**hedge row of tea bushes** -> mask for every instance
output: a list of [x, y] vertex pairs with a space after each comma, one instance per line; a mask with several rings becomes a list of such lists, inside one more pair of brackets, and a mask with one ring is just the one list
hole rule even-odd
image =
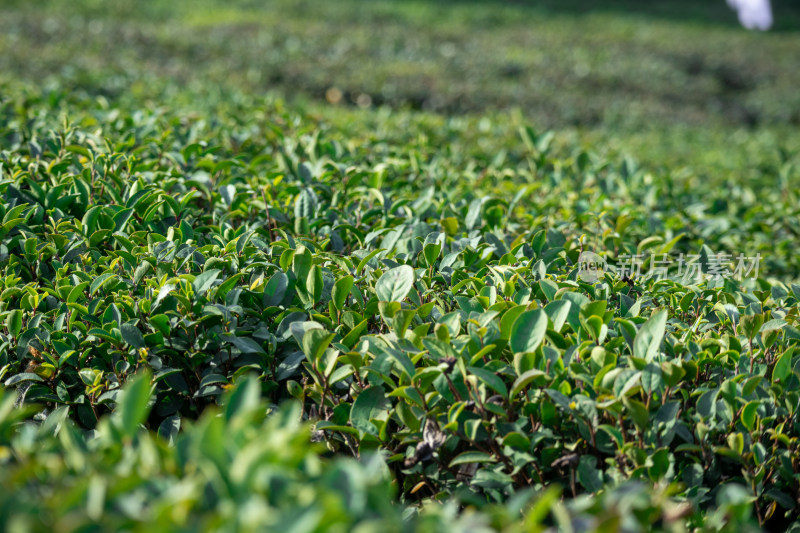
[[[366, 456], [359, 462], [349, 458], [323, 459], [321, 446], [311, 444], [309, 426], [301, 422], [298, 403], [269, 411], [260, 399], [257, 380], [244, 380], [222, 399], [223, 409], [211, 408], [174, 438], [164, 439], [139, 427], [148, 416], [151, 375], [145, 374], [128, 384], [114, 414], [103, 419], [90, 437], [70, 423], [68, 407], [57, 408], [42, 425], [23, 421], [28, 413], [13, 406], [14, 398], [6, 393], [0, 401], [0, 442], [4, 455], [0, 479], [8, 489], [0, 495], [0, 524], [8, 532], [116, 530], [143, 531], [262, 531], [267, 528], [297, 532], [314, 531], [543, 531], [547, 522], [568, 530], [644, 530], [654, 527], [678, 531], [690, 508], [670, 497], [669, 490], [630, 480], [589, 499], [581, 498], [562, 505], [557, 487], [538, 493], [523, 490], [504, 505], [484, 505], [480, 513], [471, 508], [460, 510], [454, 502], [409, 505], [404, 511], [392, 502], [396, 494], [383, 458], [375, 454]], [[733, 521], [744, 526], [749, 513], [749, 495], [739, 487], [721, 493], [715, 515], [705, 517], [706, 525], [718, 528]]]
[[[359, 462], [349, 457], [325, 458], [322, 445], [312, 444], [309, 424], [301, 422], [299, 405], [291, 402], [278, 409], [268, 408], [259, 398], [259, 385], [255, 379], [244, 380], [222, 399], [223, 409], [211, 408], [174, 438], [166, 439], [140, 428], [149, 412], [151, 374], [144, 374], [127, 385], [115, 412], [102, 420], [90, 436], [70, 422], [68, 407], [57, 408], [42, 424], [24, 422], [27, 412], [14, 407], [14, 397], [6, 393], [0, 400], [0, 443], [4, 458], [0, 478], [7, 489], [0, 494], [0, 525], [8, 532], [117, 531], [247, 531], [282, 530], [297, 532], [330, 531], [350, 532], [542, 531], [551, 523], [565, 530], [644, 530], [654, 526], [680, 531], [689, 507], [671, 497], [668, 490], [632, 480], [609, 489], [593, 499], [581, 498], [562, 505], [557, 487], [540, 492], [522, 491], [503, 504], [482, 505], [479, 513], [474, 508], [460, 509], [455, 500], [443, 503], [421, 502], [402, 507], [394, 503], [397, 492], [382, 456], [368, 453]], [[705, 523], [718, 527], [749, 517], [749, 495], [738, 488], [720, 494], [718, 510]]]
[[133, 92], [148, 94], [165, 79], [171, 85], [238, 88], [255, 94], [270, 89], [346, 107], [372, 108], [383, 105], [451, 113], [472, 113], [517, 107], [551, 127], [601, 128], [632, 138], [649, 128], [662, 142], [672, 127], [690, 123], [719, 133], [715, 148], [730, 142], [731, 129], [760, 126], [773, 131], [778, 141], [797, 145], [796, 127], [800, 122], [800, 75], [795, 68], [800, 10], [791, 2], [775, 3], [775, 30], [766, 34], [743, 31], [725, 2], [698, 4], [689, 0], [658, 4], [627, 0], [601, 5], [587, 0], [471, 3], [453, 2], [338, 2], [278, 0], [271, 2], [197, 0], [190, 5], [147, 1], [133, 4], [79, 0], [69, 3], [43, 0], [35, 5], [9, 0], [0, 7], [0, 68], [32, 82], [55, 81], [62, 87], [115, 98]]
[[[373, 529], [533, 529], [553, 526], [580, 531], [789, 528], [797, 516], [800, 377], [797, 268], [795, 192], [788, 188], [771, 191], [655, 177], [628, 160], [608, 161], [528, 127], [494, 124], [494, 139], [475, 138], [469, 121], [418, 120], [408, 115], [377, 114], [378, 127], [345, 134], [314, 118], [238, 94], [199, 103], [178, 99], [169, 110], [8, 87], [0, 100], [0, 269], [0, 378], [4, 386], [0, 456], [5, 492], [0, 501], [9, 529], [226, 529], [294, 528], [298, 531]], [[632, 254], [674, 257], [670, 276], [620, 275], [609, 268], [593, 283], [579, 275], [578, 258], [582, 250], [596, 251], [613, 267]], [[763, 256], [758, 279], [714, 278], [708, 274], [719, 252]], [[678, 254], [696, 254], [705, 280], [679, 278], [676, 272]], [[797, 170], [787, 161], [781, 180], [797, 179]], [[769, 210], [755, 198], [773, 200]]]

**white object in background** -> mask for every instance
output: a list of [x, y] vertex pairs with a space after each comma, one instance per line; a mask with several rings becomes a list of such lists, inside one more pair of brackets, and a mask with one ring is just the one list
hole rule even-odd
[[769, 29], [772, 25], [773, 19], [770, 0], [727, 0], [729, 6], [738, 12], [738, 17], [740, 22], [745, 28], [753, 30], [754, 29], [764, 31]]

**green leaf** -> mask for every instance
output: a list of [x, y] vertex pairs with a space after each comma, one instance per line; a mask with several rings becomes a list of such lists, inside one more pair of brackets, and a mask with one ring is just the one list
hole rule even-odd
[[667, 310], [663, 309], [654, 313], [642, 326], [637, 333], [634, 342], [634, 356], [643, 359], [648, 362], [651, 362], [659, 352], [661, 343], [664, 337], [666, 323], [668, 315]]
[[618, 449], [622, 448], [624, 444], [624, 440], [623, 436], [622, 431], [616, 427], [606, 424], [598, 425], [598, 429], [603, 431], [608, 434], [616, 445]]
[[150, 410], [149, 403], [151, 392], [151, 377], [149, 373], [145, 372], [135, 377], [126, 384], [119, 397], [114, 415], [114, 419], [118, 428], [126, 437], [131, 437], [137, 433], [141, 424], [146, 420]]
[[759, 333], [763, 333], [775, 330], [779, 330], [786, 326], [787, 322], [781, 319], [773, 319], [768, 321], [762, 325], [759, 329]]
[[480, 367], [468, 366], [467, 371], [479, 378], [479, 380], [491, 389], [502, 396], [504, 399], [508, 399], [508, 390], [503, 380], [494, 373]]
[[180, 429], [181, 425], [181, 418], [177, 415], [166, 417], [159, 426], [157, 433], [159, 437], [165, 440], [168, 444], [173, 445]]
[[637, 427], [642, 431], [646, 431], [649, 427], [650, 424], [649, 411], [645, 405], [641, 402], [626, 396], [622, 398], [623, 402]]
[[470, 230], [474, 228], [479, 224], [481, 213], [481, 209], [482, 203], [481, 199], [474, 199], [470, 204], [465, 219], [465, 226]]
[[242, 337], [234, 335], [229, 335], [224, 338], [229, 341], [241, 352], [246, 354], [253, 353], [261, 355], [267, 355], [259, 343], [248, 337]]
[[388, 348], [384, 349], [378, 346], [376, 348], [387, 355], [391, 359], [396, 362], [398, 368], [410, 379], [414, 376], [416, 370], [414, 364], [405, 352], [392, 348]]
[[313, 265], [309, 271], [306, 282], [306, 288], [309, 298], [309, 304], [313, 306], [321, 299], [322, 295], [324, 282], [323, 281], [322, 269], [317, 265]]
[[53, 410], [47, 417], [40, 427], [39, 434], [42, 435], [57, 435], [63, 425], [68, 419], [70, 408], [70, 406], [64, 405]]
[[304, 217], [309, 219], [313, 216], [317, 206], [317, 198], [313, 191], [309, 188], [304, 188], [296, 199], [294, 209], [294, 214], [296, 218]]
[[235, 186], [229, 184], [220, 187], [219, 192], [222, 199], [229, 207], [232, 206], [236, 196], [236, 190]]
[[433, 242], [428, 242], [424, 245], [423, 250], [423, 257], [425, 261], [426, 266], [433, 266], [438, 258], [441, 252], [442, 248], [442, 242], [441, 237], [443, 237], [443, 234], [438, 234]]
[[251, 230], [245, 233], [237, 238], [236, 243], [236, 250], [237, 254], [241, 255], [252, 238], [255, 232]]
[[83, 297], [83, 293], [89, 286], [89, 282], [82, 282], [74, 287], [67, 296], [66, 303], [76, 303], [79, 298]]
[[452, 467], [463, 464], [478, 463], [493, 463], [497, 461], [494, 457], [484, 452], [472, 451], [468, 451], [460, 454], [451, 460], [448, 467]]
[[407, 330], [416, 314], [416, 309], [401, 309], [396, 311], [392, 319], [392, 326], [395, 333], [399, 338], [404, 338], [406, 330]]
[[10, 387], [16, 384], [26, 382], [42, 382], [45, 380], [43, 378], [34, 373], [23, 372], [23, 373], [15, 374], [5, 381], [4, 385], [7, 387]]
[[414, 269], [406, 264], [386, 271], [381, 277], [376, 284], [376, 294], [380, 301], [389, 302], [402, 302], [411, 290], [415, 280], [415, 276]]
[[741, 420], [745, 427], [750, 431], [754, 429], [756, 425], [757, 411], [759, 403], [755, 401], [750, 401], [742, 408], [741, 415]]
[[97, 337], [105, 340], [115, 344], [119, 343], [123, 339], [117, 337], [111, 333], [102, 329], [98, 328], [91, 328], [87, 333], [87, 335]]
[[567, 300], [557, 300], [547, 304], [544, 308], [545, 311], [549, 317], [553, 324], [553, 328], [556, 332], [560, 332], [569, 315], [569, 313], [571, 306], [571, 302]]
[[538, 348], [545, 336], [547, 329], [548, 321], [546, 313], [541, 309], [536, 309], [521, 313], [514, 322], [511, 329], [510, 346], [514, 353], [522, 353], [533, 352]]
[[558, 285], [553, 281], [549, 279], [543, 279], [539, 281], [539, 285], [546, 298], [549, 302], [553, 302], [555, 295], [558, 290]]
[[[561, 488], [556, 485], [547, 488], [542, 491], [537, 492], [532, 502], [526, 512], [524, 524], [527, 526], [527, 530], [532, 532], [543, 531], [544, 529], [541, 525], [550, 514], [556, 512], [563, 514], [561, 510]], [[568, 516], [562, 519], [570, 520]]]
[[159, 332], [166, 337], [169, 335], [171, 330], [170, 325], [170, 321], [168, 317], [164, 314], [158, 314], [150, 317], [149, 320], [150, 324]]
[[332, 290], [332, 298], [334, 306], [337, 310], [342, 311], [346, 300], [354, 284], [354, 280], [353, 276], [348, 275], [336, 281]]
[[577, 470], [577, 475], [579, 483], [590, 493], [594, 493], [602, 490], [604, 485], [602, 473], [596, 466], [596, 458], [590, 455], [585, 455], [580, 457], [579, 464]]
[[727, 442], [731, 450], [732, 450], [739, 456], [741, 456], [744, 450], [744, 438], [743, 434], [739, 432], [727, 434]]
[[124, 341], [136, 349], [141, 349], [146, 348], [146, 344], [140, 330], [135, 326], [129, 323], [125, 323], [120, 326], [120, 332]]
[[355, 345], [359, 338], [367, 328], [369, 319], [365, 319], [352, 328], [353, 329], [344, 336], [341, 342], [350, 349]]
[[104, 206], [96, 205], [87, 210], [81, 222], [85, 235], [90, 235], [97, 230], [97, 219], [104, 208]]
[[175, 284], [166, 284], [160, 288], [156, 298], [152, 305], [151, 310], [156, 309], [158, 306], [168, 295], [171, 292], [175, 289]]
[[541, 376], [546, 376], [543, 371], [537, 369], [533, 369], [525, 372], [516, 379], [513, 384], [510, 395], [512, 398], [516, 396], [535, 379]]
[[4, 224], [12, 220], [23, 220], [25, 219], [18, 216], [31, 204], [23, 203], [8, 210], [2, 220]]
[[101, 244], [107, 237], [111, 235], [111, 230], [103, 229], [95, 232], [91, 235], [89, 239], [89, 243], [90, 247], [95, 247]]
[[359, 434], [357, 429], [347, 426], [336, 425], [331, 423], [327, 421], [318, 421], [315, 427], [317, 430], [336, 431], [357, 436]]
[[242, 272], [235, 274], [227, 279], [220, 285], [216, 289], [214, 297], [218, 299], [224, 299], [225, 295], [230, 291], [243, 276]]
[[94, 295], [105, 283], [111, 279], [116, 277], [116, 275], [109, 272], [107, 272], [102, 274], [93, 280], [90, 286], [90, 295]]
[[740, 327], [748, 339], [753, 339], [763, 324], [764, 318], [764, 314], [757, 314], [745, 315], [740, 318]]
[[642, 371], [641, 376], [642, 389], [647, 393], [655, 392], [659, 392], [664, 385], [661, 368], [653, 363], [648, 363]]
[[[313, 257], [310, 251], [304, 246], [299, 246], [292, 257], [292, 270], [294, 273], [297, 280], [301, 283], [306, 280], [313, 264]], [[305, 290], [304, 287], [298, 287], [299, 290]]]
[[200, 296], [204, 294], [207, 290], [211, 288], [221, 272], [221, 269], [211, 269], [203, 272], [196, 277], [192, 283], [192, 287], [195, 295]]
[[353, 427], [365, 433], [377, 436], [378, 432], [377, 427], [370, 421], [374, 418], [378, 418], [386, 412], [389, 406], [389, 401], [385, 396], [383, 388], [379, 386], [372, 386], [362, 391], [356, 398], [352, 405], [350, 413], [350, 421]]
[[263, 302], [265, 306], [277, 306], [282, 302], [286, 294], [289, 282], [288, 276], [283, 271], [279, 271], [272, 275], [264, 289]]
[[23, 315], [23, 311], [19, 309], [15, 309], [10, 311], [6, 319], [6, 326], [10, 334], [14, 339], [18, 338], [22, 327]]
[[317, 362], [335, 337], [335, 334], [322, 329], [315, 328], [305, 332], [302, 338], [302, 349], [308, 359], [313, 365]]
[[260, 399], [260, 386], [255, 378], [251, 376], [236, 385], [223, 399], [224, 411], [225, 419], [230, 421], [237, 417], [245, 416], [259, 407]]
[[382, 247], [371, 251], [365, 256], [360, 260], [355, 270], [356, 274], [360, 275], [362, 271], [369, 261], [374, 257], [381, 252], [386, 251]]
[[[500, 322], [501, 338], [506, 340], [510, 339], [512, 327], [519, 315], [526, 311], [525, 306], [517, 305], [505, 311], [502, 316]], [[450, 313], [456, 315], [456, 320], [460, 319], [457, 313]]]
[[668, 448], [660, 448], [650, 456], [650, 461], [652, 465], [648, 470], [648, 475], [652, 481], [657, 482], [667, 474], [670, 463], [670, 454]]
[[134, 213], [134, 208], [123, 208], [118, 212], [114, 215], [113, 220], [115, 227], [114, 231], [121, 231], [123, 230]]
[[555, 404], [563, 409], [568, 412], [573, 409], [573, 403], [569, 397], [558, 391], [553, 389], [545, 389], [545, 392]]
[[138, 285], [146, 274], [153, 269], [152, 264], [147, 261], [143, 261], [142, 263], [137, 266], [134, 272], [133, 280], [134, 284]]
[[772, 378], [772, 382], [782, 382], [791, 374], [791, 366], [794, 349], [794, 345], [786, 350], [778, 359], [773, 369]]

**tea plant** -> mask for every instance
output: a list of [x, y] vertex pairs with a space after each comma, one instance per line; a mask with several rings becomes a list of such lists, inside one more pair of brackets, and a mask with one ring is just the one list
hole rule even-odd
[[[630, 529], [643, 529], [661, 520], [670, 529], [686, 513], [686, 508], [663, 491], [629, 481], [606, 492], [593, 501], [584, 500], [562, 505], [554, 488], [533, 499], [529, 493], [521, 493], [504, 505], [487, 505], [480, 514], [472, 506], [460, 511], [453, 503], [409, 507], [404, 514], [391, 502], [395, 491], [386, 478], [384, 461], [376, 454], [357, 461], [345, 458], [323, 459], [318, 446], [310, 443], [309, 425], [300, 422], [298, 404], [288, 404], [278, 410], [268, 409], [259, 399], [259, 387], [255, 379], [244, 380], [222, 398], [222, 409], [209, 408], [197, 422], [186, 426], [180, 434], [164, 439], [140, 427], [148, 414], [151, 376], [145, 373], [125, 386], [116, 412], [100, 421], [96, 432], [88, 438], [71, 423], [66, 406], [56, 409], [43, 424], [23, 423], [25, 411], [13, 407], [14, 397], [0, 391], [0, 444], [5, 454], [0, 479], [10, 490], [0, 493], [0, 523], [5, 531], [55, 531], [85, 529], [149, 531], [260, 531], [266, 528], [289, 528], [293, 531], [543, 531], [549, 519], [563, 528], [603, 528], [616, 523]], [[734, 492], [724, 495], [718, 513], [707, 522], [721, 524], [733, 516], [739, 519], [747, 515], [747, 496]]]
[[[43, 100], [14, 88], [0, 106], [2, 191], [0, 376], [6, 389], [6, 466], [21, 473], [43, 469], [27, 490], [48, 492], [53, 500], [11, 494], [6, 501], [19, 528], [82, 523], [114, 528], [157, 523], [188, 529], [258, 528], [285, 515], [270, 509], [283, 489], [297, 495], [297, 509], [284, 502], [287, 521], [309, 512], [308, 530], [353, 526], [372, 518], [402, 529], [473, 523], [495, 528], [564, 524], [580, 529], [609, 527], [720, 530], [732, 526], [790, 527], [797, 514], [798, 404], [800, 400], [798, 306], [800, 288], [787, 273], [797, 268], [791, 225], [754, 205], [741, 216], [687, 207], [700, 191], [676, 190], [670, 180], [657, 180], [627, 159], [615, 163], [553, 142], [553, 134], [522, 127], [510, 150], [491, 158], [475, 144], [399, 144], [388, 138], [350, 139], [311, 117], [239, 96], [242, 113], [210, 108], [205, 119], [172, 110], [97, 109], [81, 98]], [[621, 275], [609, 269], [590, 282], [581, 275], [579, 255], [593, 249], [610, 265], [622, 266], [626, 255], [698, 254], [701, 277]], [[228, 389], [278, 405], [290, 400], [300, 407], [248, 424], [212, 415]], [[761, 277], [742, 281], [712, 276], [712, 258], [741, 251], [764, 254]], [[364, 470], [340, 459], [311, 467], [321, 450], [302, 442], [301, 416], [330, 455], [360, 458], [381, 455]], [[41, 426], [14, 424], [34, 404]], [[794, 191], [773, 193], [789, 218]], [[320, 508], [306, 509], [306, 491], [320, 491]], [[195, 483], [187, 500], [175, 500], [183, 483]], [[77, 482], [81, 464], [98, 474]], [[347, 502], [333, 495], [347, 478]], [[264, 477], [249, 477], [264, 456]], [[560, 493], [568, 503], [547, 512]], [[406, 510], [400, 522], [391, 494]], [[292, 446], [284, 466], [277, 451]], [[66, 423], [57, 440], [43, 438]], [[162, 440], [136, 428], [141, 423]]]
[[583, 2], [269, 2], [79, 2], [4, 2], [0, 9], [0, 483], [0, 529], [11, 531], [136, 530], [213, 531], [799, 531], [800, 287], [798, 180], [797, 8], [776, 3], [777, 32], [761, 35], [743, 32], [722, 1], [708, 8], [695, 2]]

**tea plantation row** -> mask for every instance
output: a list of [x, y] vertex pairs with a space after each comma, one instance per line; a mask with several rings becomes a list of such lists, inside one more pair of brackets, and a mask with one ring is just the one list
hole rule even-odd
[[[293, 531], [543, 529], [616, 531], [798, 528], [800, 360], [797, 356], [800, 286], [796, 285], [797, 193], [787, 185], [799, 175], [789, 159], [781, 169], [777, 188], [653, 176], [630, 160], [608, 161], [529, 127], [485, 123], [477, 141], [470, 120], [428, 123], [403, 113], [378, 115], [376, 129], [344, 133], [314, 117], [238, 94], [194, 110], [176, 104], [168, 110], [34, 92], [9, 84], [0, 100], [0, 267], [2, 271], [0, 353], [0, 463], [2, 524], [8, 530], [250, 530], [287, 528]], [[595, 281], [580, 270], [579, 256], [594, 251], [608, 264]], [[721, 264], [733, 274], [739, 254], [761, 262], [743, 276], [715, 276]], [[638, 254], [642, 272], [624, 274], [616, 271]], [[676, 271], [690, 255], [696, 268], [690, 277]]]

